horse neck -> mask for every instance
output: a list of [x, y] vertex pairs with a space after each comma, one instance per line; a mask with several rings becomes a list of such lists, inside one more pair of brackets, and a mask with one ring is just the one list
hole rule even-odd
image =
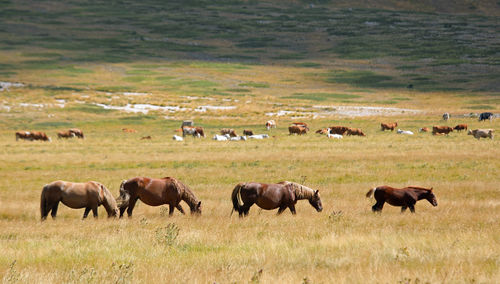
[[305, 186], [301, 185], [298, 184], [293, 182], [289, 182], [289, 184], [291, 184], [297, 200], [307, 199], [309, 200], [313, 197], [314, 193], [314, 190]]
[[108, 214], [112, 214], [114, 209], [117, 208], [117, 204], [115, 199], [109, 191], [110, 190], [104, 189], [103, 190], [103, 194], [104, 198], [102, 202], [102, 204], [105, 208]]
[[187, 203], [190, 207], [192, 209], [197, 205], [199, 201], [191, 190], [185, 185], [177, 181], [176, 182], [176, 186], [178, 186], [180, 191], [181, 191], [181, 199]]
[[408, 187], [417, 195], [417, 199], [419, 200], [424, 199], [426, 198], [428, 193], [429, 193], [429, 189], [417, 187]]

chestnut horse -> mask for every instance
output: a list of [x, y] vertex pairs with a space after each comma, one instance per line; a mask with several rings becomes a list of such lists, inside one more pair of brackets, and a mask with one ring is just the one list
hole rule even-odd
[[384, 204], [386, 202], [391, 205], [396, 206], [401, 206], [401, 213], [405, 212], [408, 207], [413, 214], [415, 211], [414, 205], [418, 200], [425, 199], [429, 201], [433, 206], [437, 206], [437, 201], [435, 196], [433, 193], [432, 188], [428, 189], [424, 188], [411, 186], [399, 189], [400, 188], [394, 188], [387, 186], [381, 186], [369, 190], [366, 195], [367, 199], [373, 195], [376, 201], [376, 204], [372, 206], [372, 212], [381, 212]]
[[189, 206], [192, 214], [201, 214], [201, 202], [188, 187], [176, 179], [171, 177], [166, 177], [159, 179], [144, 177], [136, 177], [122, 182], [120, 186], [120, 195], [118, 200], [120, 211], [120, 219], [127, 208], [128, 217], [132, 217], [132, 212], [137, 201], [140, 200], [146, 204], [152, 206], [159, 206], [165, 204], [169, 204], [169, 216], [173, 215], [174, 208], [177, 208], [182, 214], [186, 214], [180, 204], [181, 199], [186, 202]]
[[51, 211], [52, 219], [56, 218], [59, 202], [61, 202], [67, 206], [74, 209], [85, 208], [83, 219], [87, 217], [91, 209], [94, 217], [98, 218], [98, 206], [103, 205], [108, 213], [108, 217], [116, 217], [118, 214], [118, 210], [115, 199], [107, 188], [100, 183], [92, 181], [84, 183], [76, 183], [61, 181], [55, 181], [44, 186], [41, 195], [41, 204], [40, 202], [41, 218], [43, 222]]
[[278, 215], [282, 213], [286, 208], [289, 208], [292, 214], [296, 214], [295, 205], [298, 200], [308, 199], [310, 204], [320, 213], [322, 210], [322, 205], [318, 189], [314, 190], [305, 186], [292, 182], [284, 181], [277, 184], [266, 184], [253, 182], [245, 183], [239, 183], [233, 190], [232, 195], [233, 211], [237, 211], [240, 217], [248, 215], [250, 207], [255, 203], [261, 208], [267, 210], [272, 210], [278, 208]]

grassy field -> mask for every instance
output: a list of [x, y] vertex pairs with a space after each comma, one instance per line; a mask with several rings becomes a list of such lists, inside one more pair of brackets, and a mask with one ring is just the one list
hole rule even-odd
[[[500, 128], [500, 119], [479, 123], [474, 115], [487, 110], [498, 114], [500, 99], [498, 79], [500, 75], [498, 20], [500, 6], [496, 1], [457, 1], [445, 7], [429, 1], [330, 1], [287, 1], [278, 5], [273, 1], [144, 1], [0, 1], [0, 82], [17, 82], [23, 85], [0, 88], [0, 220], [0, 277], [4, 283], [419, 283], [500, 283], [500, 143], [496, 140], [477, 140], [463, 132], [440, 136], [417, 132], [422, 126], [468, 124], [470, 128]], [[169, 218], [166, 207], [150, 207], [138, 202], [132, 219], [108, 220], [104, 209], [99, 209], [100, 218], [81, 221], [82, 211], [60, 206], [57, 219], [40, 223], [39, 200], [42, 186], [54, 180], [103, 182], [116, 197], [122, 180], [137, 176], [174, 176], [190, 186], [203, 203], [202, 217], [175, 215]], [[278, 182], [284, 180], [299, 182], [321, 191], [324, 210], [319, 214], [305, 201], [297, 203], [297, 216], [252, 208], [245, 220], [231, 214], [230, 192], [241, 181]], [[433, 187], [439, 204], [434, 208], [426, 201], [417, 202], [415, 215], [387, 205], [380, 215], [370, 212], [375, 200], [364, 198], [369, 189], [379, 185]], [[252, 129], [257, 133], [268, 133], [263, 124], [272, 118], [279, 124], [265, 141], [217, 142], [210, 139], [221, 128]], [[330, 124], [362, 128], [368, 137], [348, 137], [334, 141], [313, 132]], [[172, 136], [186, 118], [205, 128], [208, 138], [173, 141]], [[14, 132], [22, 130], [46, 131], [53, 142], [15, 141]], [[58, 140], [55, 133], [74, 126], [84, 130], [86, 140]], [[292, 121], [307, 121], [312, 131], [305, 136], [288, 136], [287, 127]], [[415, 132], [411, 137], [380, 131], [380, 122], [395, 122], [403, 129]], [[441, 121], [443, 112], [451, 113], [450, 121]], [[123, 133], [121, 128], [135, 128], [138, 133]], [[149, 134], [153, 140], [139, 140]]]

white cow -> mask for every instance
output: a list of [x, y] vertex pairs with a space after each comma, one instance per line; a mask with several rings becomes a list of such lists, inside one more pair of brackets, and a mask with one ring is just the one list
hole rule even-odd
[[229, 138], [231, 142], [232, 141], [245, 141], [247, 140], [246, 136], [239, 136], [235, 137], [231, 137]]
[[256, 134], [258, 135], [253, 135], [247, 137], [250, 139], [264, 139], [269, 138], [269, 135], [267, 134]]
[[397, 131], [398, 134], [409, 135], [413, 135], [415, 134], [411, 131], [406, 131], [399, 129]]
[[183, 137], [177, 135], [173, 135], [173, 140], [178, 141], [183, 141]]
[[215, 134], [217, 135], [214, 135], [212, 139], [216, 141], [228, 141], [230, 137], [230, 135], [229, 134], [221, 135]]
[[339, 139], [343, 139], [343, 136], [339, 134], [332, 134], [328, 133], [327, 136], [328, 138]]

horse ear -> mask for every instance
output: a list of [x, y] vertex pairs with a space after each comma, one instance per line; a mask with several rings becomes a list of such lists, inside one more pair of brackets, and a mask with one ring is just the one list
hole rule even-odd
[[433, 187], [431, 187], [430, 190], [431, 192], [433, 189]]
[[199, 201], [197, 205], [198, 208], [202, 207], [201, 206], [201, 201]]
[[317, 196], [319, 194], [319, 190], [316, 190], [314, 194]]

